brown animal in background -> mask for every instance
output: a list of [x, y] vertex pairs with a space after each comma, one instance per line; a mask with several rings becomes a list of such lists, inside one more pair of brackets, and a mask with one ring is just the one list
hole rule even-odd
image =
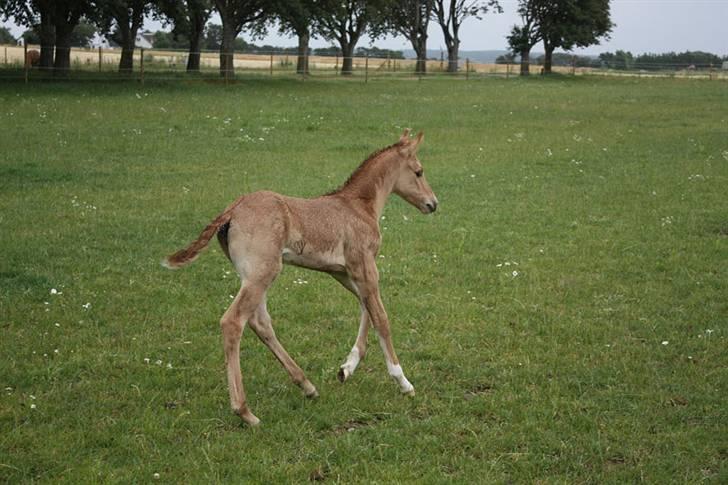
[[40, 60], [40, 51], [33, 49], [27, 51], [25, 60], [26, 66], [31, 67], [38, 67]]
[[216, 233], [223, 250], [235, 267], [242, 281], [241, 288], [221, 320], [230, 397], [232, 410], [251, 426], [260, 421], [248, 408], [240, 367], [240, 341], [246, 322], [286, 369], [292, 379], [308, 397], [317, 397], [317, 390], [276, 338], [266, 306], [266, 292], [285, 263], [324, 272], [329, 274], [358, 298], [361, 310], [359, 330], [355, 344], [338, 373], [339, 380], [343, 382], [350, 377], [365, 354], [368, 329], [371, 324], [377, 332], [389, 372], [405, 394], [414, 395], [414, 388], [404, 375], [392, 344], [389, 321], [380, 297], [376, 259], [381, 241], [379, 220], [387, 198], [393, 192], [425, 213], [435, 212], [438, 202], [423, 173], [423, 167], [415, 154], [423, 138], [423, 133], [410, 140], [408, 128], [395, 144], [374, 153], [357, 168], [343, 185], [335, 191], [312, 199], [294, 198], [267, 191], [256, 192], [240, 197], [217, 217], [190, 246], [169, 256], [162, 264], [169, 268], [176, 269], [193, 261]]

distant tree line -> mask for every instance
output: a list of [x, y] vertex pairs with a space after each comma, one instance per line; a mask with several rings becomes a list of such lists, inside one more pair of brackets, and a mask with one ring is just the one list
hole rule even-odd
[[635, 56], [629, 51], [618, 50], [613, 53], [609, 52], [600, 54], [599, 59], [601, 65], [611, 69], [624, 70], [637, 69], [650, 71], [666, 69], [687, 68], [692, 67], [696, 69], [703, 69], [713, 67], [721, 67], [723, 60], [728, 60], [728, 55], [722, 58], [715, 54], [699, 51], [687, 51], [680, 53], [671, 52], [662, 54], [658, 54], [646, 53]]
[[[342, 56], [341, 75], [347, 75], [353, 72], [353, 56], [357, 54], [401, 58], [401, 52], [372, 48], [356, 48], [363, 35], [375, 40], [387, 35], [401, 35], [408, 39], [417, 55], [416, 70], [425, 73], [429, 22], [439, 24], [448, 54], [448, 71], [458, 71], [458, 63], [461, 25], [470, 18], [481, 18], [488, 13], [502, 12], [498, 0], [0, 0], [0, 17], [13, 20], [29, 29], [33, 40], [40, 45], [39, 67], [62, 74], [70, 68], [70, 48], [82, 41], [82, 30], [89, 26], [121, 47], [120, 72], [131, 72], [136, 39], [145, 19], [152, 16], [171, 27], [171, 33], [156, 33], [155, 40], [157, 47], [187, 49], [189, 53], [187, 67], [188, 72], [200, 71], [200, 51], [212, 48], [219, 51], [221, 75], [226, 76], [234, 73], [233, 56], [235, 51], [293, 53], [293, 49], [262, 46], [244, 42], [238, 37], [243, 31], [254, 38], [262, 38], [270, 29], [277, 28], [280, 33], [297, 37], [297, 72], [308, 72], [307, 58], [310, 53]], [[309, 48], [310, 39], [316, 37], [330, 42], [336, 47], [313, 50]], [[213, 12], [218, 12], [222, 25], [207, 25]]]

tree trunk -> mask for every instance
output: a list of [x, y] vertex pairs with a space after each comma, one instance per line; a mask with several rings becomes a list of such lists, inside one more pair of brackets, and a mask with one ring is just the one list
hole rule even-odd
[[210, 15], [198, 11], [196, 11], [190, 15], [190, 30], [189, 39], [190, 43], [186, 71], [189, 72], [197, 72], [200, 70], [201, 50], [202, 39], [204, 32], [204, 27]]
[[342, 62], [341, 75], [348, 76], [352, 75], [353, 71], [353, 54], [354, 48], [353, 44], [342, 43], [340, 42], [343, 60]]
[[201, 48], [202, 31], [192, 27], [190, 34], [190, 44], [186, 69], [187, 72], [197, 72], [200, 70]]
[[237, 35], [234, 24], [234, 19], [227, 15], [221, 13], [221, 17], [223, 25], [222, 40], [220, 50], [220, 76], [227, 78], [234, 76], [234, 42]]
[[133, 70], [133, 59], [135, 47], [135, 34], [133, 37], [129, 27], [120, 25], [121, 43], [121, 56], [119, 66], [119, 72], [125, 74], [131, 74]]
[[297, 74], [309, 74], [309, 47], [310, 33], [308, 29], [304, 29], [298, 36], [297, 63], [297, 68], [296, 70]]
[[547, 75], [552, 73], [552, 58], [554, 47], [550, 45], [546, 45], [545, 48], [544, 64], [543, 69], [543, 74]]
[[520, 74], [522, 76], [530, 76], [530, 49], [521, 51]]
[[413, 47], [416, 53], [416, 61], [415, 72], [418, 74], [426, 74], [427, 68], [427, 55], [426, 38], [424, 36], [413, 42]]
[[71, 47], [71, 39], [73, 28], [67, 29], [56, 28], [56, 49], [54, 65], [54, 75], [63, 76], [67, 76], [69, 73], [71, 65], [70, 59]]
[[49, 70], [53, 69], [55, 44], [55, 27], [52, 22], [50, 13], [41, 11], [41, 22], [39, 28], [39, 35], [41, 44], [39, 66], [43, 70]]
[[458, 72], [459, 43], [459, 42], [455, 41], [450, 45], [447, 46], [448, 54], [448, 65], [447, 72], [453, 73]]

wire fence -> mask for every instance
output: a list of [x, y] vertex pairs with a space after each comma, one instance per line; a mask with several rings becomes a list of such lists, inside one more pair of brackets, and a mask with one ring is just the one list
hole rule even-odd
[[[316, 78], [343, 78], [364, 80], [387, 78], [420, 79], [434, 77], [448, 77], [462, 79], [485, 77], [519, 77], [520, 65], [516, 63], [483, 63], [461, 58], [456, 71], [449, 71], [447, 59], [420, 61], [413, 59], [364, 57], [351, 57], [307, 55], [299, 59], [295, 53], [277, 52], [236, 53], [223, 55], [218, 51], [203, 51], [192, 53], [183, 50], [138, 48], [128, 53], [126, 69], [119, 69], [123, 49], [83, 48], [70, 48], [66, 57], [59, 47], [55, 49], [55, 56], [66, 60], [47, 67], [40, 67], [40, 46], [0, 46], [0, 81], [19, 80], [26, 82], [54, 79], [65, 80], [133, 80], [143, 83], [148, 80], [199, 80], [229, 82], [249, 76]], [[619, 68], [576, 66], [576, 56], [571, 64], [553, 65], [552, 72], [568, 75], [594, 75], [717, 79], [728, 80], [728, 65], [658, 64], [636, 64]], [[536, 75], [543, 73], [543, 66], [532, 62], [528, 73]], [[194, 69], [189, 70], [190, 55]]]

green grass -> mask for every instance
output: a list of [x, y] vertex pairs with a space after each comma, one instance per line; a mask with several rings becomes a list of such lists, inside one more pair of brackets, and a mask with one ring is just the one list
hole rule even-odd
[[[581, 483], [728, 481], [728, 347], [728, 93], [725, 83], [670, 80], [560, 79], [338, 83], [333, 81], [247, 80], [228, 87], [198, 83], [0, 84], [0, 481], [105, 482], [168, 482], [305, 482], [313, 475], [340, 482]], [[346, 385], [336, 381], [336, 372], [355, 340], [359, 305], [328, 276], [286, 267], [269, 294], [269, 306], [280, 340], [319, 389], [320, 399], [308, 402], [250, 330], [243, 337], [241, 360], [250, 404], [263, 426], [250, 430], [230, 413], [218, 320], [237, 288], [232, 268], [215, 245], [191, 267], [173, 273], [158, 266], [161, 257], [189, 243], [209, 220], [241, 193], [264, 189], [309, 197], [334, 188], [372, 151], [395, 141], [405, 126], [427, 133], [419, 155], [442, 206], [427, 217], [394, 196], [385, 210], [380, 268], [383, 294], [403, 368], [418, 391], [414, 400], [400, 396], [373, 336], [369, 354]]]

